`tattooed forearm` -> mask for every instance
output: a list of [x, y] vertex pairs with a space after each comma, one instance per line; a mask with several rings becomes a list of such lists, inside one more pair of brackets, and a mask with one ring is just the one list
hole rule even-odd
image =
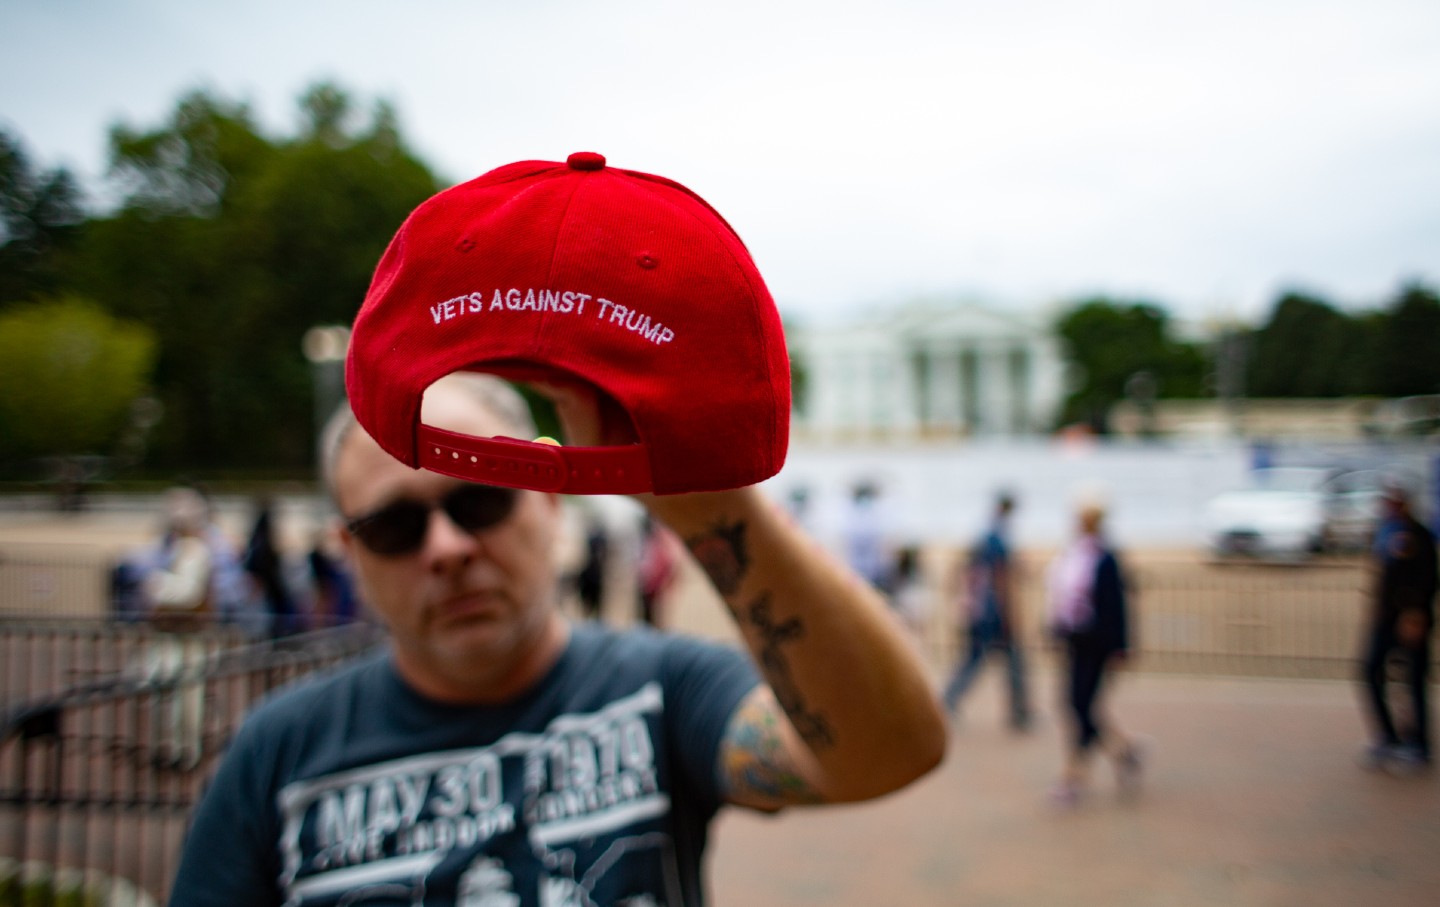
[[[762, 670], [777, 700], [800, 736], [814, 750], [834, 745], [833, 733], [828, 719], [823, 714], [811, 710], [791, 674], [790, 665], [781, 645], [804, 637], [804, 627], [798, 617], [777, 624], [772, 615], [769, 593], [764, 593], [743, 610], [736, 605], [737, 618], [748, 623], [758, 631], [760, 644], [757, 655]], [[742, 519], [728, 523], [719, 523], [709, 530], [686, 540], [687, 547], [723, 596], [733, 596], [739, 591], [751, 564], [747, 535], [747, 525]]]
[[798, 617], [776, 623], [771, 612], [770, 599], [767, 592], [758, 598], [749, 607], [747, 618], [750, 624], [759, 632], [761, 643], [759, 654], [760, 666], [779, 702], [802, 739], [815, 750], [834, 745], [834, 736], [828, 720], [823, 714], [810, 710], [801, 691], [791, 675], [789, 662], [781, 648], [782, 644], [804, 638], [804, 626]]
[[821, 802], [822, 798], [798, 771], [786, 751], [773, 699], [766, 695], [750, 698], [734, 715], [727, 730], [722, 756], [726, 781], [732, 796], [748, 801], [751, 795], [780, 804], [813, 803]]
[[745, 536], [747, 527], [743, 520], [728, 524], [719, 524], [710, 530], [686, 540], [687, 546], [721, 595], [731, 595], [738, 591], [748, 569], [750, 560]]

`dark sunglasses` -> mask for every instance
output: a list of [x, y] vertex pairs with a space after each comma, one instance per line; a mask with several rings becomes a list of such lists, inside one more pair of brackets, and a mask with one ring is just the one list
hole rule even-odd
[[383, 556], [399, 556], [413, 553], [421, 548], [427, 535], [431, 512], [438, 507], [460, 528], [471, 534], [499, 525], [513, 513], [519, 494], [515, 489], [490, 485], [461, 484], [433, 503], [406, 498], [394, 501], [370, 513], [347, 521], [347, 530], [373, 553]]

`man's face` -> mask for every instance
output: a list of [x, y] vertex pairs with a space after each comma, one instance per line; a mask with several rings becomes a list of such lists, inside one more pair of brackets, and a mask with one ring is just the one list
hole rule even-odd
[[[366, 600], [392, 633], [400, 673], [421, 692], [439, 699], [471, 702], [504, 700], [524, 690], [553, 662], [565, 635], [555, 604], [556, 570], [554, 559], [560, 516], [558, 498], [537, 492], [521, 491], [512, 513], [499, 525], [472, 533], [462, 530], [438, 506], [430, 511], [424, 540], [415, 552], [385, 557], [371, 551], [347, 531], [341, 534]], [[334, 464], [334, 494], [343, 518], [351, 520], [403, 499], [434, 504], [461, 483], [456, 479], [405, 466], [385, 453], [358, 425], [346, 437]], [[515, 433], [463, 393], [437, 388], [426, 397], [425, 421], [430, 424], [479, 436]]]

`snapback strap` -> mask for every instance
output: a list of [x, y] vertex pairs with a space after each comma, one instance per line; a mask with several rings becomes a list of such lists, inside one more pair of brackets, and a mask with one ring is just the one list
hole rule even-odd
[[421, 424], [418, 429], [419, 467], [438, 473], [481, 483], [567, 494], [633, 494], [653, 491], [653, 484], [645, 447], [640, 444], [600, 447], [565, 447], [501, 437], [481, 438]]

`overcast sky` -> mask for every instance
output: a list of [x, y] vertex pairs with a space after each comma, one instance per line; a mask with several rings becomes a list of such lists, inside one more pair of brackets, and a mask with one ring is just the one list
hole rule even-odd
[[365, 102], [390, 99], [416, 152], [448, 179], [458, 181], [511, 161], [596, 149], [618, 166], [664, 174], [704, 195], [745, 238], [783, 311], [817, 320], [933, 295], [1034, 309], [1085, 293], [1157, 300], [1184, 318], [1261, 317], [1281, 288], [1302, 287], [1349, 306], [1378, 305], [1408, 278], [1440, 285], [1440, 3], [1433, 0], [1065, 0], [844, 2], [581, 0], [375, 0], [0, 0], [0, 124], [18, 133], [40, 165], [66, 164], [89, 180], [102, 172], [109, 126], [158, 127], [183, 92], [200, 85], [251, 103], [268, 130], [289, 133], [298, 94], [317, 79], [330, 78]]

